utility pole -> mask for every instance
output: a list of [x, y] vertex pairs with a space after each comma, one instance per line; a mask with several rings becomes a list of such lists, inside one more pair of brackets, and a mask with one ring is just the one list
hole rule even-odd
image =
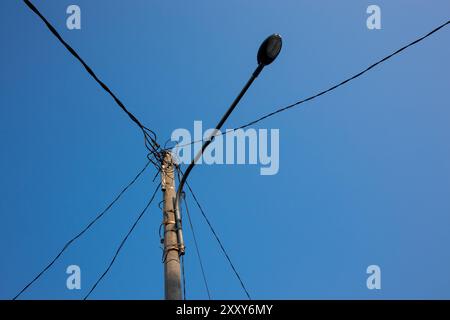
[[181, 221], [177, 221], [175, 217], [175, 210], [174, 206], [175, 202], [175, 165], [173, 161], [172, 154], [169, 152], [165, 152], [163, 158], [161, 177], [161, 186], [163, 193], [163, 215], [164, 237], [164, 257], [163, 255], [164, 271], [165, 299], [168, 300], [181, 300], [182, 298], [180, 270], [180, 254], [184, 254], [184, 248], [180, 248], [177, 234], [178, 230], [177, 226], [181, 227]]

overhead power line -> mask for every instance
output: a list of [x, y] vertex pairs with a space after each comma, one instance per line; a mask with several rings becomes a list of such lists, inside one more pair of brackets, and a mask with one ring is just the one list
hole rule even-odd
[[[113, 98], [116, 103], [128, 116], [137, 126], [141, 129], [144, 136], [144, 143], [147, 149], [154, 155], [156, 159], [159, 159], [159, 151], [158, 153], [159, 146], [156, 140], [157, 138], [155, 132], [151, 130], [143, 125], [125, 106], [122, 102], [98, 76], [94, 72], [80, 56], [61, 36], [57, 31], [51, 24], [32, 3], [28, 0], [24, 0], [25, 4], [42, 20], [50, 31], [62, 44], [83, 66], [91, 77]], [[158, 166], [158, 164], [152, 161], [154, 165]]]
[[99, 278], [92, 287], [88, 293], [84, 298], [84, 300], [87, 300], [90, 295], [95, 289], [103, 278], [104, 278], [111, 268], [123, 247], [125, 243], [135, 228], [142, 217], [143, 216], [154, 199], [158, 190], [161, 185], [161, 183], [159, 183], [153, 193], [150, 199], [133, 224], [126, 235], [122, 240], [113, 257], [111, 261], [105, 270]]
[[[136, 126], [137, 125], [142, 132], [144, 139], [144, 144], [149, 152], [147, 156], [149, 161], [139, 173], [97, 217], [92, 221], [79, 233], [75, 237], [68, 241], [54, 259], [23, 288], [12, 300], [15, 300], [46, 272], [58, 259], [70, 245], [92, 227], [92, 225], [102, 217], [139, 177], [143, 173], [150, 163], [157, 167], [160, 172], [161, 168], [162, 156], [161, 148], [157, 142], [157, 137], [154, 131], [145, 126], [129, 111], [118, 97], [112, 91], [96, 74], [92, 69], [80, 56], [61, 36], [52, 25], [29, 0], [24, 0], [25, 4], [42, 20], [49, 30], [59, 41], [81, 64], [92, 78], [112, 97], [115, 102]], [[326, 94], [360, 77], [374, 68], [418, 43], [450, 24], [450, 19], [425, 35], [413, 41], [381, 59], [377, 61], [361, 71], [330, 87], [313, 95], [286, 106], [277, 109], [256, 119], [236, 128], [224, 131], [209, 138], [205, 146], [216, 136], [225, 135], [231, 132], [249, 127], [269, 118]], [[128, 239], [154, 199], [162, 183], [159, 183], [143, 210], [140, 213], [125, 236], [120, 243], [111, 261], [84, 298], [86, 300], [109, 272]], [[217, 233], [211, 224], [198, 200], [188, 182], [185, 182], [202, 215], [214, 236], [246, 295], [250, 299], [250, 295], [240, 275], [232, 262]], [[209, 298], [211, 298], [209, 289], [197, 241], [186, 200], [184, 199], [186, 210], [191, 228], [196, 249], [205, 285]], [[182, 255], [181, 259], [182, 261], [184, 299], [186, 299], [186, 279], [184, 269], [184, 259]], [[177, 146], [180, 147], [204, 141], [197, 139], [197, 141]]]
[[189, 223], [192, 233], [195, 246], [197, 255], [199, 262], [205, 287], [208, 297], [209, 300], [211, 300], [211, 297], [207, 279], [202, 260], [198, 244], [195, 233], [195, 231], [191, 218], [186, 198], [184, 196], [183, 200], [185, 204], [186, 213], [188, 218]]
[[[226, 131], [217, 133], [214, 137], [228, 134], [237, 130], [246, 128], [262, 121], [266, 119], [274, 116], [279, 113], [286, 111], [295, 107], [302, 104], [315, 99], [332, 91], [340, 87], [361, 76], [372, 69], [395, 56], [399, 54], [403, 51], [411, 47], [427, 38], [445, 27], [450, 24], [450, 20], [449, 20], [434, 29], [423, 36], [413, 41], [381, 59], [377, 61], [361, 71], [354, 75], [334, 85], [329, 88], [318, 93], [284, 107], [282, 107], [261, 117], [233, 129], [226, 130]], [[197, 140], [189, 143], [179, 145], [175, 146], [178, 148], [190, 145], [195, 143], [199, 143], [204, 140]]]
[[111, 208], [121, 197], [137, 180], [143, 173], [147, 168], [151, 162], [148, 161], [145, 165], [139, 172], [120, 192], [114, 199], [111, 203], [109, 203], [103, 211], [99, 214], [82, 230], [75, 236], [67, 242], [56, 256], [48, 263], [46, 267], [42, 270], [12, 299], [15, 300], [23, 293], [36, 281], [54, 264], [69, 247], [72, 243], [80, 237], [86, 232], [101, 218], [108, 212]]
[[[192, 232], [194, 243], [196, 250], [197, 256], [201, 270], [202, 275], [205, 286], [205, 287], [209, 300], [211, 300], [211, 297], [207, 279], [202, 260], [196, 236], [195, 231], [190, 214], [187, 202], [187, 200], [184, 193], [183, 194], [183, 199], [182, 199], [184, 202], [189, 224]], [[178, 166], [177, 169], [177, 173], [178, 179], [180, 182], [181, 178], [180, 176], [181, 174], [181, 170]], [[183, 260], [183, 269], [184, 267], [184, 258]]]
[[398, 54], [410, 47], [416, 44], [430, 36], [446, 26], [450, 24], [450, 20], [437, 27], [425, 35], [413, 41], [397, 50], [374, 63], [358, 73], [350, 77], [331, 87], [316, 94], [305, 99], [299, 101], [287, 106], [280, 108], [261, 117], [237, 128], [233, 130], [242, 129], [248, 127], [275, 115], [279, 113], [283, 112], [296, 106], [312, 100], [325, 94], [330, 92], [347, 83], [361, 76], [375, 67]]
[[241, 286], [249, 300], [251, 300], [251, 297], [242, 279], [234, 265], [231, 260], [231, 259], [223, 245], [221, 241], [209, 220], [206, 215], [205, 212], [199, 202], [188, 182], [186, 180], [186, 184], [201, 213], [208, 225], [210, 229], [218, 243], [221, 249], [229, 263], [234, 273], [239, 281]]

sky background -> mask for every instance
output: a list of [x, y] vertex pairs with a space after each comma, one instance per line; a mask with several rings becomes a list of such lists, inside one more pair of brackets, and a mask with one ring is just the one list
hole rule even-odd
[[[192, 173], [189, 181], [254, 299], [445, 299], [450, 299], [450, 135], [449, 116], [450, 26], [348, 85], [318, 99], [264, 121], [254, 128], [280, 129], [280, 170], [275, 176], [261, 176], [257, 165], [197, 166]], [[232, 128], [333, 85], [450, 19], [450, 2], [446, 0], [352, 1], [178, 1], [34, 0], [34, 4], [141, 121], [157, 133], [159, 143], [164, 143], [175, 128], [193, 129], [193, 120], [202, 120], [206, 128], [214, 126], [256, 67], [256, 52], [262, 40], [274, 32], [283, 35], [283, 49], [277, 60], [264, 70], [224, 127]], [[146, 163], [141, 133], [22, 1], [1, 1], [0, 20], [0, 150], [0, 253], [0, 299], [11, 299], [54, 257], [63, 245], [101, 211]], [[152, 167], [99, 223], [69, 248], [59, 261], [21, 297], [28, 299], [82, 299], [108, 264], [121, 240], [155, 188]], [[162, 197], [160, 193], [127, 242], [111, 270], [90, 297], [94, 299], [163, 299], [163, 269], [158, 231], [163, 216], [157, 205]], [[213, 299], [246, 299], [239, 284], [192, 199], [188, 201]], [[187, 299], [207, 299], [189, 227], [185, 222]], [[81, 7], [82, 30], [66, 29], [66, 7], [72, 3]], [[72, 264], [81, 266], [81, 290], [67, 290], [65, 269]], [[366, 9], [371, 3], [381, 6], [382, 30], [368, 30]], [[381, 267], [381, 290], [366, 289], [366, 268], [373, 263]]]

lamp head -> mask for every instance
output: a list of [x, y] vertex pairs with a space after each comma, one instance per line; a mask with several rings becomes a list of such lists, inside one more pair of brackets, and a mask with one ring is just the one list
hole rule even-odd
[[271, 64], [277, 57], [281, 50], [282, 44], [282, 37], [278, 34], [273, 34], [264, 40], [260, 47], [258, 51], [257, 57], [257, 61], [259, 65], [265, 66]]

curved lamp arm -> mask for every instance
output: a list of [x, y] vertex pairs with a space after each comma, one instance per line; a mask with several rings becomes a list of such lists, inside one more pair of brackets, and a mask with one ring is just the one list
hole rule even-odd
[[191, 171], [206, 149], [211, 143], [221, 128], [254, 81], [258, 76], [266, 65], [268, 65], [273, 62], [280, 52], [282, 44], [282, 38], [277, 34], [273, 34], [266, 39], [260, 46], [257, 57], [258, 65], [257, 67], [239, 94], [232, 103], [211, 134], [202, 145], [202, 147], [191, 162], [181, 178], [174, 201], [175, 215], [175, 221], [178, 241], [179, 253], [181, 255], [185, 254], [185, 249], [183, 235], [181, 225], [181, 217], [179, 205], [181, 194], [185, 183]]

